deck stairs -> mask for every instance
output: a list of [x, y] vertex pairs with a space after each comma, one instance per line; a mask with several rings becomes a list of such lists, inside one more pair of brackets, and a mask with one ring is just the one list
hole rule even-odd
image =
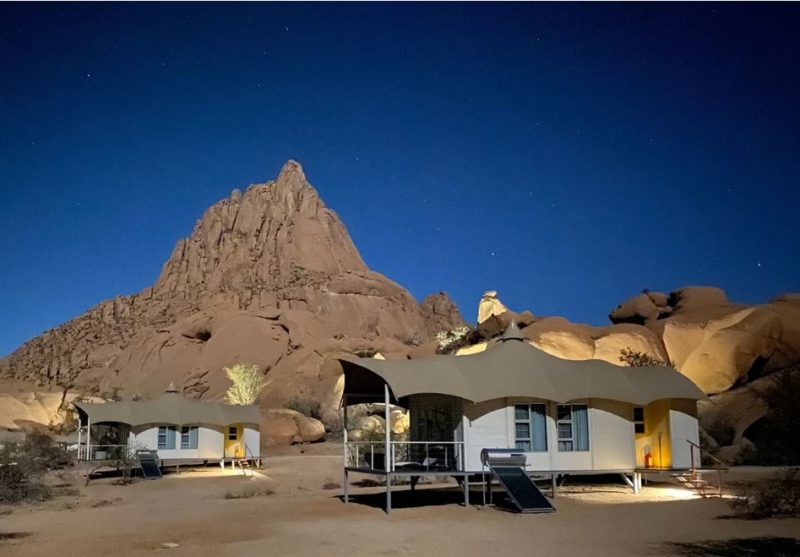
[[234, 468], [238, 466], [245, 477], [256, 477], [256, 469], [260, 469], [260, 459], [256, 458], [255, 456], [245, 443], [244, 450], [245, 456], [235, 458], [232, 462]]
[[[695, 462], [695, 451], [702, 458], [704, 457], [714, 464], [712, 467], [693, 467], [687, 470], [676, 471], [671, 476], [671, 481], [684, 487], [704, 498], [715, 496], [722, 497], [723, 491], [723, 474], [729, 470], [725, 463], [696, 444], [690, 441], [688, 441], [691, 446], [691, 462]], [[713, 481], [708, 478], [714, 478]]]
[[676, 472], [672, 474], [670, 480], [675, 483], [684, 487], [698, 495], [704, 498], [712, 496], [717, 496], [721, 495], [721, 485], [717, 482], [712, 482], [705, 477], [709, 474], [717, 474], [717, 469], [691, 469], [689, 470]]
[[252, 464], [251, 460], [244, 458], [237, 458], [232, 461], [234, 467], [239, 467], [245, 477], [251, 477], [255, 475], [255, 469]]

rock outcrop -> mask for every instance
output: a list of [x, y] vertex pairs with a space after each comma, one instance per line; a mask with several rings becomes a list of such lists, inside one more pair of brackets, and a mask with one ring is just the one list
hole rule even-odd
[[265, 412], [261, 433], [263, 440], [266, 444], [290, 444], [316, 442], [324, 439], [326, 432], [324, 424], [315, 418], [306, 416], [296, 411], [287, 409], [272, 409]]
[[622, 349], [632, 350], [673, 365], [712, 397], [699, 405], [700, 420], [709, 439], [719, 446], [719, 454], [731, 460], [752, 444], [745, 436], [746, 430], [767, 414], [767, 408], [760, 394], [773, 382], [774, 373], [800, 360], [800, 294], [785, 294], [761, 305], [751, 306], [730, 302], [722, 289], [711, 287], [686, 287], [667, 294], [646, 291], [618, 305], [609, 315], [612, 325], [594, 326], [570, 322], [562, 317], [533, 318], [528, 312], [516, 313], [508, 309], [495, 313], [504, 307], [493, 290], [481, 299], [479, 311], [488, 316], [478, 326], [477, 342], [458, 350], [458, 355], [483, 351], [487, 346], [486, 340], [498, 335], [512, 319], [521, 325], [523, 333], [533, 345], [553, 355], [568, 359], [600, 359], [619, 365]]
[[478, 325], [482, 323], [491, 317], [505, 313], [509, 309], [497, 298], [497, 291], [491, 290], [485, 292], [482, 297], [479, 304], [477, 320]]
[[453, 330], [465, 324], [458, 308], [446, 292], [438, 292], [440, 293], [430, 295], [423, 300], [420, 307], [427, 335], [432, 338], [439, 332]]
[[[73, 396], [156, 396], [174, 381], [188, 397], [219, 399], [229, 384], [222, 368], [241, 361], [259, 365], [267, 382], [260, 402], [265, 412], [265, 438], [279, 443], [315, 441], [325, 435], [323, 423], [284, 409], [291, 400], [309, 401], [318, 407], [322, 421], [335, 424], [343, 385], [341, 369], [335, 358], [343, 353], [419, 357], [437, 351], [436, 333], [465, 324], [453, 301], [444, 292], [427, 297], [420, 305], [403, 287], [366, 267], [339, 217], [323, 203], [297, 163], [289, 161], [275, 181], [250, 186], [211, 206], [196, 224], [190, 236], [179, 241], [154, 285], [136, 294], [102, 302], [80, 316], [29, 341], [0, 362], [0, 427], [57, 426], [66, 418], [65, 405]], [[757, 397], [775, 371], [800, 360], [800, 294], [785, 294], [759, 306], [733, 303], [719, 287], [686, 287], [667, 294], [648, 290], [620, 304], [609, 314], [611, 325], [597, 326], [573, 323], [559, 317], [538, 317], [529, 311], [513, 312], [500, 301], [496, 291], [486, 291], [479, 303], [477, 329], [470, 329], [459, 354], [479, 352], [514, 320], [532, 344], [556, 356], [571, 359], [599, 358], [619, 365], [622, 350], [629, 349], [672, 364], [713, 397], [701, 407], [701, 422], [710, 428], [719, 421], [731, 425], [734, 445], [744, 446], [744, 431], [767, 412]], [[390, 427], [397, 431], [408, 427], [407, 415], [393, 413]], [[377, 416], [357, 430], [371, 436], [383, 417]]]
[[433, 329], [463, 323], [457, 308], [445, 294], [428, 298], [421, 307], [402, 286], [367, 268], [340, 218], [323, 203], [297, 163], [289, 160], [275, 181], [252, 185], [243, 192], [236, 190], [206, 211], [188, 238], [179, 240], [154, 285], [136, 294], [102, 302], [82, 315], [31, 340], [0, 362], [0, 375], [59, 391], [66, 388], [82, 393], [155, 396], [173, 381], [191, 397], [217, 399], [229, 384], [221, 368], [239, 362], [256, 363], [267, 376], [262, 402], [264, 408], [280, 409], [292, 398], [307, 398], [320, 404], [323, 414], [332, 415], [341, 395], [341, 370], [333, 357], [340, 352], [405, 354], [430, 339]]

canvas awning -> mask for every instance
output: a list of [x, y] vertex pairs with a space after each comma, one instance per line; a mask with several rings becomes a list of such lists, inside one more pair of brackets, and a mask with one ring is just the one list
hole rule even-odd
[[702, 399], [706, 396], [691, 380], [674, 369], [666, 367], [622, 367], [600, 360], [566, 360], [551, 355], [530, 345], [513, 324], [500, 340], [483, 352], [464, 356], [442, 355], [410, 360], [381, 360], [369, 358], [340, 358], [345, 372], [345, 393], [349, 403], [382, 400], [384, 381], [397, 398], [424, 393], [451, 395], [475, 402], [510, 397], [531, 397], [563, 403], [578, 399], [601, 398], [643, 405], [659, 399]]
[[73, 405], [91, 419], [92, 423], [116, 422], [137, 426], [147, 424], [203, 424], [225, 426], [236, 423], [259, 424], [261, 419], [259, 406], [255, 405], [231, 405], [219, 402], [209, 402], [188, 399], [174, 393], [168, 393], [155, 400], [97, 403], [73, 402]]

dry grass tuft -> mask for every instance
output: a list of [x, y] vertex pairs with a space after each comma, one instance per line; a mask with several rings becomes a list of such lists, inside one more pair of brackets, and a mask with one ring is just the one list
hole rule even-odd
[[0, 532], [0, 542], [7, 540], [12, 540], [19, 539], [31, 536], [33, 534], [29, 532], [5, 532], [7, 533]]
[[224, 497], [226, 499], [248, 499], [256, 497], [266, 497], [274, 494], [274, 490], [264, 486], [254, 485], [246, 485], [236, 490], [229, 490], [225, 492]]

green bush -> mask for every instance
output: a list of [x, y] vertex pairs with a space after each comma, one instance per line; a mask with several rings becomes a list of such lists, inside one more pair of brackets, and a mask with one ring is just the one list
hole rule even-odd
[[675, 368], [675, 362], [667, 362], [643, 352], [637, 351], [630, 348], [625, 348], [620, 351], [619, 361], [631, 367], [639, 367], [662, 366]]
[[744, 486], [731, 503], [733, 509], [736, 514], [749, 518], [757, 519], [778, 516], [800, 516], [800, 468], [790, 468], [769, 479]]

